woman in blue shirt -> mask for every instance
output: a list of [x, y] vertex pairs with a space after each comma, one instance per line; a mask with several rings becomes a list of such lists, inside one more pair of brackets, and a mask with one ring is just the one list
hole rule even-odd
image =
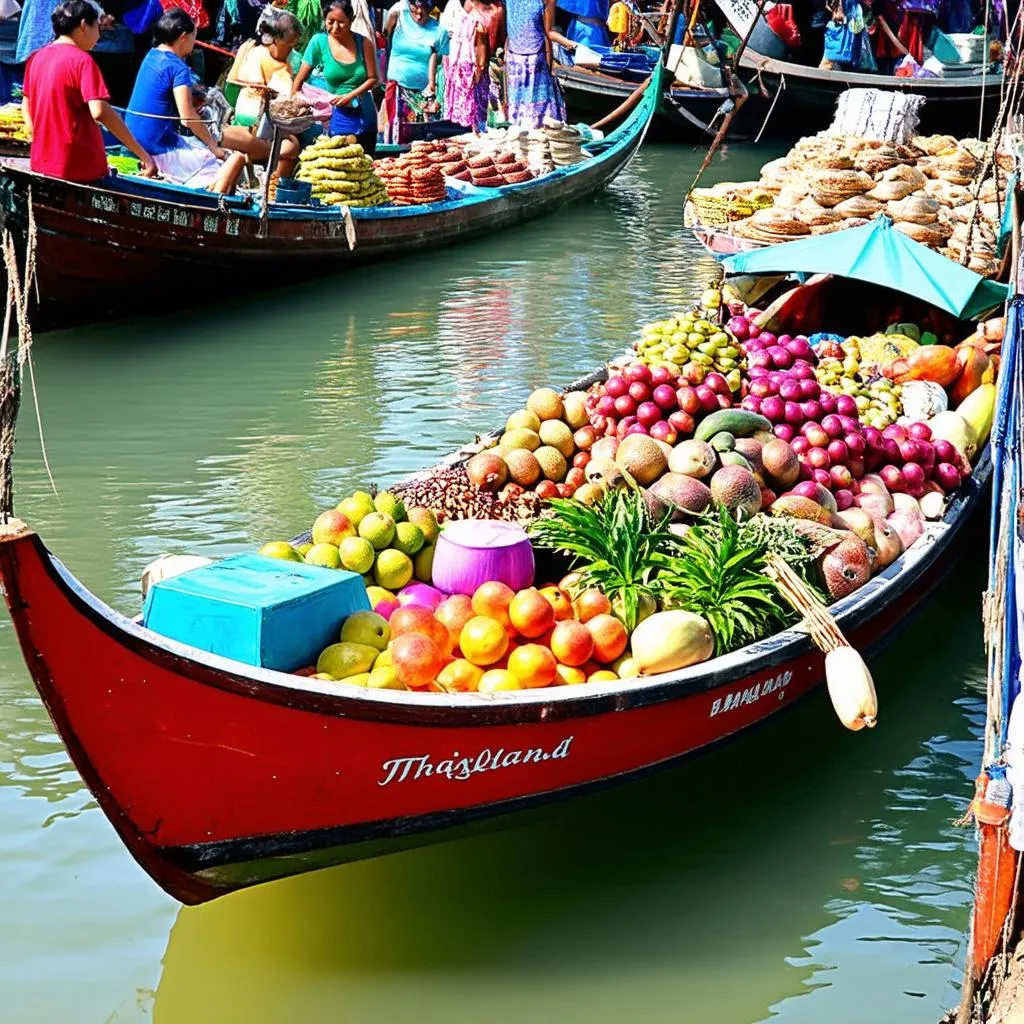
[[387, 117], [384, 139], [385, 143], [400, 143], [399, 126], [404, 123], [422, 122], [436, 118], [439, 111], [437, 96], [437, 70], [441, 39], [439, 21], [430, 16], [432, 0], [402, 0], [388, 15], [384, 31], [390, 40], [390, 53], [387, 65], [387, 78], [384, 107]]

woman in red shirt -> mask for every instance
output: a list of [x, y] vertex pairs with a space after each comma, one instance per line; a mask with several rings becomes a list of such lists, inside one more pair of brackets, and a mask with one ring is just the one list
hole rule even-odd
[[108, 101], [109, 95], [99, 69], [89, 54], [98, 41], [100, 33], [98, 10], [87, 0], [64, 0], [53, 12], [51, 18], [56, 40], [31, 56], [27, 64], [23, 89], [23, 111], [32, 139], [30, 154], [30, 168], [42, 175], [88, 183], [108, 174], [106, 154], [99, 125], [103, 125], [140, 160], [142, 176], [151, 176], [157, 171], [150, 156], [137, 141]]

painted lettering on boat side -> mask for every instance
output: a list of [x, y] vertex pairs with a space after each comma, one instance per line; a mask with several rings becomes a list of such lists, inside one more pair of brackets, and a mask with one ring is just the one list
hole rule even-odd
[[564, 759], [569, 756], [573, 735], [563, 738], [551, 751], [540, 748], [508, 750], [499, 747], [496, 751], [486, 748], [474, 756], [463, 756], [457, 751], [449, 758], [436, 762], [428, 754], [390, 759], [382, 764], [383, 777], [377, 784], [382, 787], [395, 782], [413, 781], [434, 776], [442, 776], [451, 780], [465, 781], [480, 773], [511, 767], [520, 764], [541, 763], [549, 760]]
[[118, 203], [112, 196], [98, 195], [94, 194], [91, 198], [91, 205], [96, 209], [102, 210], [106, 212], [116, 212]]
[[786, 671], [747, 688], [732, 691], [722, 698], [717, 698], [712, 702], [709, 718], [757, 701], [770, 694], [776, 693], [778, 701], [783, 699], [786, 686], [792, 681], [793, 675], [792, 671]]

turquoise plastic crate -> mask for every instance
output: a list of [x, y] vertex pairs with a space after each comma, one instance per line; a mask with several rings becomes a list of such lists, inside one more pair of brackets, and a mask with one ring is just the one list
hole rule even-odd
[[338, 640], [342, 621], [354, 612], [371, 608], [362, 578], [358, 574], [243, 553], [157, 583], [148, 591], [143, 614], [143, 625], [167, 637], [244, 663], [289, 672], [315, 663], [322, 649]]

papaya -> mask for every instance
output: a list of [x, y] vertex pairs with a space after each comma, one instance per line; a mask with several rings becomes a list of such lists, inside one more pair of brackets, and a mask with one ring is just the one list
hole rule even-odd
[[980, 347], [962, 344], [956, 347], [957, 375], [949, 388], [949, 396], [954, 406], [958, 406], [963, 401], [984, 382], [984, 376], [990, 365], [990, 359]]
[[956, 351], [952, 348], [943, 344], [917, 348], [905, 357], [897, 360], [885, 369], [885, 375], [898, 384], [916, 380], [929, 380], [946, 387], [953, 382], [958, 372]]
[[996, 398], [996, 386], [991, 383], [981, 384], [966, 397], [956, 408], [956, 413], [966, 422], [973, 432], [976, 446], [980, 448], [986, 441], [991, 429]]

